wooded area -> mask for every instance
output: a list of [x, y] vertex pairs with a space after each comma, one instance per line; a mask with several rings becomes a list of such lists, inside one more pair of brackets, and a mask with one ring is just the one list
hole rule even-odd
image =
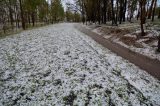
[[[106, 22], [112, 21], [112, 26], [118, 26], [118, 25], [123, 23], [124, 22], [128, 22], [133, 23], [132, 19], [133, 20], [136, 19], [137, 23], [138, 21], [141, 27], [141, 36], [145, 36], [145, 32], [144, 29], [146, 22], [147, 24], [146, 20], [148, 20], [148, 22], [152, 22], [156, 19], [158, 18], [160, 21], [160, 6], [158, 6], [159, 1], [155, 0], [75, 0], [76, 4], [75, 5], [75, 9], [80, 11], [79, 12], [82, 14], [82, 19], [83, 23], [87, 22], [92, 23], [105, 24], [106, 24]], [[160, 47], [159, 46], [158, 51], [160, 51]]]
[[78, 10], [81, 12], [83, 19], [84, 17], [83, 21], [97, 22], [100, 24], [102, 23], [105, 24], [107, 20], [108, 21], [112, 21], [112, 25], [118, 25], [118, 21], [120, 25], [123, 22], [127, 21], [132, 22], [132, 18], [136, 18], [141, 20], [142, 24], [144, 24], [146, 19], [151, 19], [151, 21], [154, 21], [156, 15], [160, 20], [160, 8], [157, 3], [157, 0], [91, 0], [75, 0], [76, 2], [75, 7], [77, 8], [74, 8]]
[[69, 8], [68, 6], [66, 13], [64, 10], [64, 6], [63, 8], [61, 0], [51, 0], [50, 2], [45, 0], [1, 0], [0, 3], [0, 25], [1, 31], [2, 29], [5, 34], [8, 29], [9, 29], [13, 30], [22, 27], [24, 30], [29, 27], [34, 26], [36, 25], [34, 24], [41, 24], [39, 25], [54, 23], [62, 21], [64, 21], [66, 15], [67, 21], [80, 21], [80, 14], [76, 12], [72, 13]]

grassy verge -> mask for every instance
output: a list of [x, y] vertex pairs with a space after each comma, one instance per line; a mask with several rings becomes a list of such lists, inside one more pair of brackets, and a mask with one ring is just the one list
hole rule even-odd
[[0, 34], [0, 39], [2, 39], [8, 36], [14, 35], [22, 32], [23, 31], [35, 29], [46, 26], [50, 25], [52, 24], [43, 24], [39, 23], [41, 24], [37, 23], [39, 24], [35, 24], [35, 26], [29, 25], [28, 23], [26, 30], [23, 30], [22, 28], [11, 30], [11, 29], [6, 31], [6, 33], [4, 33], [1, 29]]

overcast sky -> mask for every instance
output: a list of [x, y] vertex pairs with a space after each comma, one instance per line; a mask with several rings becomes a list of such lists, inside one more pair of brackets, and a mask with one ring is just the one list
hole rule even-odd
[[[62, 0], [62, 5], [63, 3], [64, 10], [66, 10], [66, 5], [65, 5], [67, 2], [72, 3], [74, 3], [74, 0]], [[50, 3], [51, 0], [45, 0], [48, 1]]]
[[65, 5], [67, 2], [74, 3], [73, 0], [62, 0], [62, 5], [63, 3], [64, 10], [66, 10], [66, 5]]

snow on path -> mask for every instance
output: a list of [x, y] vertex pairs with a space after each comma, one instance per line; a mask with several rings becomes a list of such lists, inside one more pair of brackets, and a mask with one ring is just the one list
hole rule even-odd
[[64, 24], [58, 24], [22, 32], [11, 37], [7, 37], [3, 39], [0, 39], [0, 106], [5, 106], [22, 105], [26, 106], [45, 105], [52, 106], [75, 105], [82, 106], [86, 105], [93, 106], [104, 106], [108, 105], [125, 106], [131, 105], [136, 106], [146, 106], [144, 105], [156, 106], [160, 105], [160, 82], [139, 68], [104, 48], [100, 45], [84, 34], [80, 32], [74, 28], [74, 24]]

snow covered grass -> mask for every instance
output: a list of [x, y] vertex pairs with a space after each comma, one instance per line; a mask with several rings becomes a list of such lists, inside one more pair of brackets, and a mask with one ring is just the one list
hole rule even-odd
[[66, 105], [75, 105], [82, 106], [86, 105], [95, 106], [103, 106], [110, 105], [123, 106], [134, 105], [132, 106], [149, 105], [158, 106], [160, 103], [160, 82], [156, 79], [151, 76], [144, 71], [120, 57], [111, 52], [100, 45], [84, 34], [80, 32], [74, 28], [74, 24], [66, 24], [62, 24], [52, 25], [37, 29], [23, 32], [14, 36], [5, 38], [0, 40], [0, 105], [6, 106], [21, 105], [28, 105], [32, 106], [39, 105], [59, 106]]

